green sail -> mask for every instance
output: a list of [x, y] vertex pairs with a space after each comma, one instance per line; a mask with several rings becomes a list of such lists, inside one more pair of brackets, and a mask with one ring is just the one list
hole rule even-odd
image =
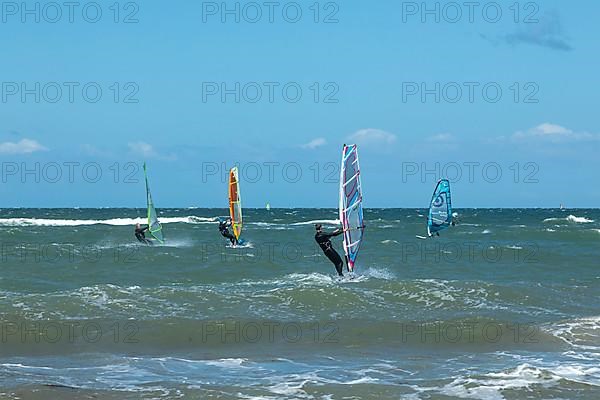
[[164, 242], [164, 239], [162, 231], [162, 227], [158, 219], [156, 209], [155, 209], [150, 190], [146, 169], [146, 165], [144, 162], [144, 172], [146, 185], [147, 197], [147, 214], [149, 230], [150, 234], [157, 240], [162, 243]]

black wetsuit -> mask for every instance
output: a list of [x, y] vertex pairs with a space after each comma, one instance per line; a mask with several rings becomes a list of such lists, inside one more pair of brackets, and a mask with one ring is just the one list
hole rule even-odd
[[331, 238], [341, 235], [344, 232], [341, 230], [337, 230], [332, 233], [325, 233], [321, 231], [317, 231], [314, 238], [327, 257], [335, 266], [336, 269], [339, 276], [343, 276], [343, 267], [344, 263], [341, 257], [333, 247], [331, 242]]
[[153, 245], [151, 241], [145, 237], [145, 232], [149, 230], [149, 225], [144, 225], [146, 226], [142, 226], [138, 229], [137, 227], [135, 230], [135, 235], [138, 240], [139, 241], [146, 244], [151, 245]]
[[232, 245], [236, 245], [237, 244], [237, 240], [234, 235], [229, 232], [228, 228], [228, 224], [225, 222], [220, 222], [219, 225], [219, 230], [222, 236], [230, 240], [230, 241]]

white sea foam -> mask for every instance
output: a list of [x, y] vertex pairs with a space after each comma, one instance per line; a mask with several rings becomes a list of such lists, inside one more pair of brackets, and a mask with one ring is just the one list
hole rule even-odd
[[584, 217], [579, 217], [571, 215], [570, 214], [567, 218], [567, 221], [577, 223], [592, 223], [595, 221]]
[[548, 330], [555, 336], [577, 348], [582, 348], [588, 350], [594, 350], [600, 352], [600, 316], [594, 316], [596, 317], [581, 318], [554, 324], [545, 328]]
[[388, 280], [392, 280], [395, 278], [394, 274], [385, 268], [379, 268], [371, 267], [362, 271], [361, 275], [378, 279]]
[[430, 279], [419, 279], [415, 281], [418, 285], [423, 285], [423, 290], [418, 293], [412, 291], [403, 293], [404, 295], [408, 295], [409, 299], [412, 299], [420, 303], [424, 303], [428, 307], [440, 307], [445, 306], [446, 302], [452, 302], [456, 301], [456, 296], [460, 295], [460, 290], [452, 286], [450, 282], [442, 280]]
[[243, 244], [239, 244], [235, 245], [229, 244], [227, 246], [228, 248], [237, 249], [250, 249], [254, 248], [254, 244], [251, 242], [243, 242]]
[[522, 250], [523, 248], [523, 247], [515, 245], [510, 245], [505, 247], [508, 249], [515, 250]]
[[[49, 219], [27, 218], [12, 218], [8, 219], [0, 219], [0, 226], [38, 226], [61, 227], [104, 225], [119, 226], [129, 226], [138, 223], [143, 224], [147, 223], [147, 218], [119, 218], [100, 220], [86, 220], [64, 219]], [[161, 224], [183, 223], [192, 224], [206, 224], [215, 222], [218, 218], [210, 218], [191, 216], [185, 217], [159, 217]]]
[[246, 226], [256, 226], [262, 228], [267, 228], [271, 230], [287, 230], [292, 229], [288, 227], [288, 226], [276, 223], [260, 222], [254, 222], [250, 223], [246, 223]]
[[544, 219], [543, 222], [550, 222], [562, 220], [566, 220], [563, 218], [546, 218], [548, 219]]
[[[522, 389], [527, 388], [534, 384], [541, 383], [548, 385], [551, 383], [546, 378], [541, 370], [528, 364], [523, 364], [514, 369], [504, 372], [486, 374], [482, 377], [470, 378], [457, 378], [452, 382], [438, 390], [444, 395], [462, 398], [489, 400], [506, 400], [502, 392], [508, 389]], [[558, 378], [553, 379], [555, 382]]]
[[225, 359], [211, 360], [207, 360], [203, 362], [204, 364], [224, 368], [242, 368], [244, 363], [248, 362], [248, 360], [244, 358], [223, 358]]
[[334, 220], [316, 220], [301, 222], [290, 224], [293, 226], [312, 225], [316, 224], [333, 225], [340, 225], [341, 221], [338, 219]]
[[569, 217], [563, 218], [548, 218], [543, 221], [544, 222], [565, 221], [573, 223], [592, 223], [596, 221], [583, 217], [579, 217], [572, 215], [567, 216]]
[[529, 389], [535, 385], [548, 388], [558, 385], [564, 380], [596, 386], [600, 385], [600, 368], [595, 366], [563, 363], [548, 365], [536, 365], [538, 360], [531, 360], [506, 371], [494, 372], [474, 377], [463, 377], [457, 378], [452, 382], [438, 389], [441, 394], [463, 398], [487, 400], [505, 400], [504, 392], [511, 389]]

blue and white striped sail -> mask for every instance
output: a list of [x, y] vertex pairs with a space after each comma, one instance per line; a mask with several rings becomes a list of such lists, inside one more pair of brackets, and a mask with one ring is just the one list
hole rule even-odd
[[343, 245], [349, 270], [354, 271], [357, 258], [364, 234], [363, 207], [362, 203], [363, 201], [358, 154], [356, 145], [344, 145], [342, 155], [340, 185], [340, 193], [339, 216], [344, 230]]
[[447, 228], [452, 224], [452, 208], [451, 199], [450, 184], [447, 179], [441, 179], [438, 183], [434, 192], [431, 200], [428, 218], [428, 234], [430, 236]]

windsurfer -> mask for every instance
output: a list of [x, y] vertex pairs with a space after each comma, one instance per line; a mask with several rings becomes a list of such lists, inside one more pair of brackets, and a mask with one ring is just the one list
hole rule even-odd
[[343, 276], [343, 267], [344, 263], [341, 257], [333, 247], [331, 242], [331, 238], [341, 235], [343, 232], [343, 230], [339, 229], [331, 233], [327, 233], [323, 232], [321, 223], [315, 225], [316, 230], [315, 239], [318, 244], [323, 251], [325, 255], [334, 265], [336, 269], [339, 276]]
[[151, 241], [145, 237], [145, 232], [149, 230], [149, 226], [147, 225], [142, 226], [138, 222], [135, 226], [135, 236], [138, 240], [140, 242], [150, 245], [152, 245], [152, 241]]
[[229, 217], [228, 219], [219, 221], [219, 230], [222, 236], [230, 240], [230, 241], [232, 245], [233, 246], [238, 244], [238, 242], [234, 235], [230, 233], [228, 228], [231, 226], [231, 220]]

